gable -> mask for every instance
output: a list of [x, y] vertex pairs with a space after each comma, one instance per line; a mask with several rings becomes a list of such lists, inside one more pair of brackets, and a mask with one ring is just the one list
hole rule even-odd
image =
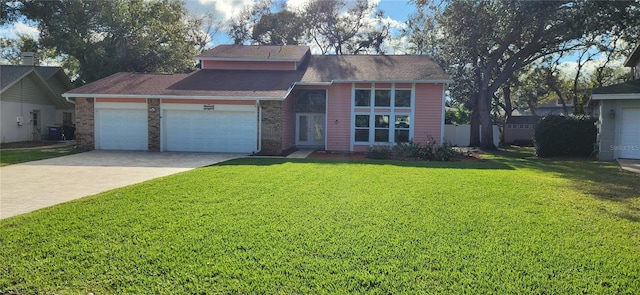
[[32, 71], [21, 79], [3, 91], [0, 95], [0, 99], [3, 101], [8, 101], [28, 103], [44, 105], [52, 105], [62, 107], [68, 107], [62, 102], [62, 98], [57, 96], [36, 73]]

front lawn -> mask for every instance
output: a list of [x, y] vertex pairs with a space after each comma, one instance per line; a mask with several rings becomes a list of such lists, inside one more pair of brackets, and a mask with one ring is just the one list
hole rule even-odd
[[72, 146], [66, 146], [64, 147], [49, 148], [33, 149], [12, 149], [8, 150], [6, 149], [0, 150], [0, 166], [4, 166], [14, 164], [27, 162], [46, 159], [63, 156], [71, 154], [81, 152]]
[[640, 176], [619, 171], [615, 163], [600, 163], [588, 161], [531, 159], [527, 153], [497, 153], [480, 162], [420, 163], [365, 160], [333, 160], [241, 159], [135, 185], [0, 221], [0, 293], [34, 294], [39, 293], [64, 294], [278, 294], [345, 293], [504, 294], [637, 294], [640, 284]]

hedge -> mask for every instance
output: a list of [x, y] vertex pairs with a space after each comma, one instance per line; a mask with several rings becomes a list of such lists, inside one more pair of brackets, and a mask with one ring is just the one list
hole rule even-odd
[[596, 119], [584, 116], [579, 117], [571, 116], [550, 115], [542, 118], [535, 127], [534, 142], [535, 149], [537, 157], [552, 157], [557, 156], [584, 157], [592, 155], [594, 151], [594, 144], [596, 140], [597, 129], [595, 125]]

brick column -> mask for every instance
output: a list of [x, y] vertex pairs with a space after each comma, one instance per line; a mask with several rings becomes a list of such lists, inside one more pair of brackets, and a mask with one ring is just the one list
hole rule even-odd
[[78, 148], [86, 150], [93, 150], [95, 147], [95, 136], [94, 129], [95, 131], [94, 112], [94, 98], [76, 98], [75, 102], [76, 122], [75, 138]]
[[160, 99], [147, 99], [148, 117], [148, 151], [160, 151]]
[[262, 115], [262, 133], [261, 144], [262, 148], [259, 154], [268, 155], [282, 155], [282, 101], [261, 101]]

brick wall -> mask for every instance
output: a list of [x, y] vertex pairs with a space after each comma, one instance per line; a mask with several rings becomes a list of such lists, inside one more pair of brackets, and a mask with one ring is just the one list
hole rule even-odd
[[261, 142], [262, 148], [259, 154], [268, 155], [278, 155], [282, 154], [282, 101], [261, 101], [262, 115], [262, 133]]
[[94, 126], [95, 128], [94, 115], [94, 98], [77, 98], [75, 107], [76, 117], [76, 124], [75, 137], [77, 145], [80, 149], [93, 150], [95, 147]]
[[160, 151], [160, 99], [147, 99], [148, 115], [148, 151]]

